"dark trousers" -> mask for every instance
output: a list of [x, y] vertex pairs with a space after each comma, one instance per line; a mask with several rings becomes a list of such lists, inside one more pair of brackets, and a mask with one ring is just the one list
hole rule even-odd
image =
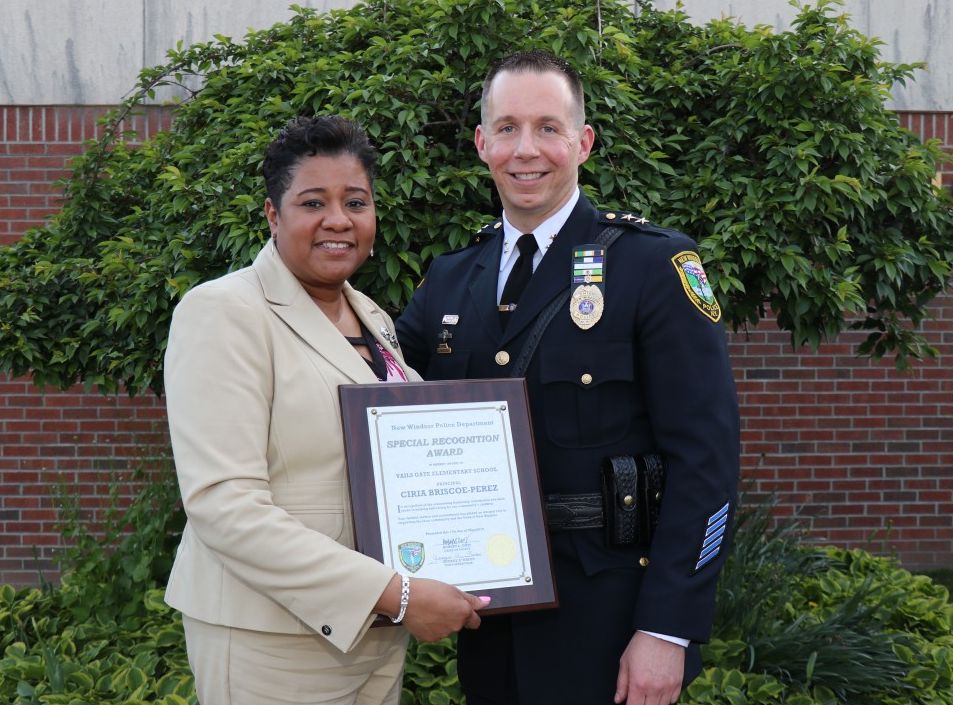
[[[481, 638], [472, 646], [481, 651], [489, 647], [494, 655], [492, 671], [481, 674], [470, 669], [467, 677], [460, 675], [462, 685], [465, 679], [464, 691], [466, 698], [466, 705], [519, 705], [519, 698], [515, 676], [515, 665], [512, 652], [511, 621], [507, 616], [485, 618], [480, 626]], [[458, 642], [458, 664], [460, 659], [467, 664], [486, 661], [474, 653], [471, 657], [459, 655], [460, 650], [467, 651], [467, 637], [462, 637], [465, 646], [460, 647]]]
[[633, 615], [642, 573], [637, 564], [630, 569], [603, 570], [587, 576], [576, 557], [574, 545], [564, 535], [554, 534], [552, 538], [553, 562], [560, 604], [559, 608], [485, 618], [479, 630], [463, 630], [458, 636], [458, 672], [468, 705], [611, 705], [614, 696], [619, 659], [634, 632]]

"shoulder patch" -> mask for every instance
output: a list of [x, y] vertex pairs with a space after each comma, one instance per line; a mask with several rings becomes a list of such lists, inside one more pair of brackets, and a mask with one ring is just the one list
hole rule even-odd
[[718, 322], [721, 318], [721, 311], [720, 306], [708, 281], [699, 257], [694, 251], [683, 251], [673, 256], [671, 260], [678, 274], [685, 294], [698, 310], [714, 322]]

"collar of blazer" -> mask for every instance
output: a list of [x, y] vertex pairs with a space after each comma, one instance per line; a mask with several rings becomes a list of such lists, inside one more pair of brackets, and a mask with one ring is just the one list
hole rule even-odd
[[[362, 357], [327, 318], [321, 312], [298, 281], [282, 261], [271, 239], [254, 260], [253, 267], [261, 283], [264, 296], [274, 312], [304, 341], [331, 364], [356, 383], [374, 383], [378, 380]], [[380, 340], [379, 330], [385, 323], [383, 315], [370, 301], [345, 282], [344, 293], [351, 307], [372, 333]], [[382, 345], [393, 352], [387, 341], [381, 340]]]

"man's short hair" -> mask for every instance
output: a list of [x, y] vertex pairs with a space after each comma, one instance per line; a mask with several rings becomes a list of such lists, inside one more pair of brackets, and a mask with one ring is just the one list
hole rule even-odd
[[540, 74], [548, 72], [554, 72], [563, 76], [569, 85], [573, 101], [577, 110], [577, 127], [581, 127], [585, 122], [585, 100], [581, 78], [577, 71], [566, 61], [550, 53], [538, 50], [516, 52], [506, 57], [491, 67], [484, 80], [482, 88], [481, 105], [481, 122], [486, 123], [486, 109], [487, 97], [492, 83], [498, 74], [504, 72], [523, 73], [530, 72]]

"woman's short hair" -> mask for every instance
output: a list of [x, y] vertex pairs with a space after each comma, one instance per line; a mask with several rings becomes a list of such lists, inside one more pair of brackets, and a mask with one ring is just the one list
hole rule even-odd
[[282, 197], [290, 185], [299, 161], [310, 156], [335, 156], [346, 154], [354, 156], [362, 166], [372, 187], [375, 178], [377, 162], [377, 152], [364, 131], [358, 124], [340, 116], [317, 116], [309, 117], [299, 116], [290, 120], [266, 149], [263, 166], [263, 172], [267, 194], [276, 208], [280, 207]]

